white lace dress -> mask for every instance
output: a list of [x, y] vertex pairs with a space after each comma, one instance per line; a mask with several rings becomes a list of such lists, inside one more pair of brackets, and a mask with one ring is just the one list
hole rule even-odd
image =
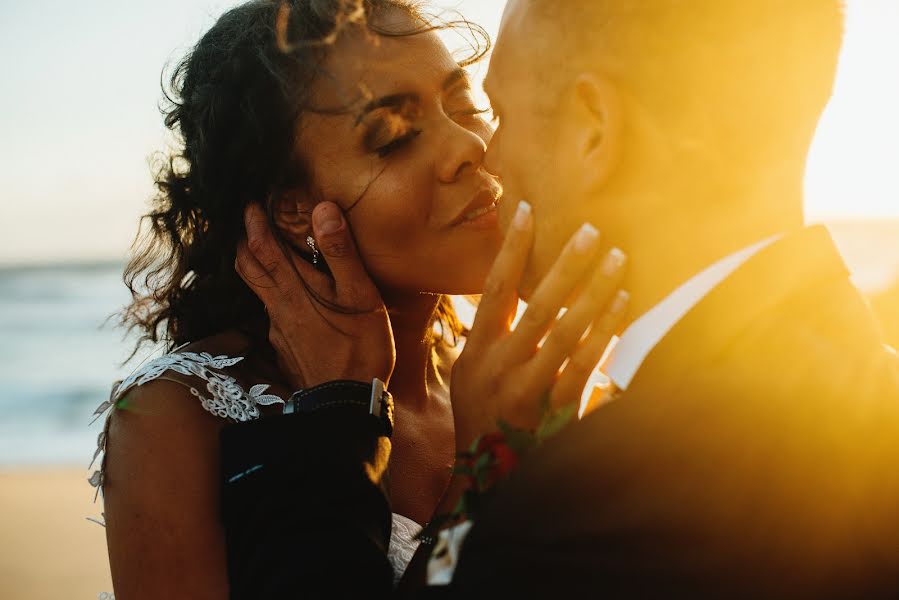
[[[265, 393], [270, 386], [263, 384], [254, 385], [247, 391], [235, 379], [224, 371], [242, 361], [245, 357], [213, 356], [207, 353], [181, 352], [176, 351], [147, 363], [123, 381], [114, 384], [109, 400], [101, 404], [94, 413], [96, 420], [106, 414], [106, 424], [98, 439], [97, 447], [89, 469], [100, 459], [100, 467], [90, 476], [89, 483], [97, 489], [95, 500], [101, 491], [104, 483], [105, 451], [110, 418], [114, 408], [131, 389], [157, 379], [167, 379], [189, 387], [191, 394], [198, 399], [204, 409], [216, 416], [234, 422], [243, 422], [259, 418], [260, 412], [259, 407], [285, 403], [283, 399], [275, 395]], [[419, 544], [416, 537], [422, 527], [413, 520], [394, 512], [388, 552], [388, 558], [393, 568], [395, 584], [400, 580]], [[189, 377], [197, 385], [188, 385], [182, 380], [165, 376], [169, 374], [178, 374]], [[94, 520], [102, 525], [104, 520]]]

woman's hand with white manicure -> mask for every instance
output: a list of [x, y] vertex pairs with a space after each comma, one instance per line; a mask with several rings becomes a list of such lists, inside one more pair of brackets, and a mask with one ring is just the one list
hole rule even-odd
[[[464, 450], [480, 435], [495, 429], [499, 419], [520, 427], [533, 427], [539, 418], [542, 401], [548, 396], [554, 408], [579, 402], [584, 388], [623, 316], [629, 296], [618, 289], [626, 261], [624, 253], [615, 248], [599, 260], [599, 231], [587, 223], [576, 233], [530, 299], [528, 307], [516, 328], [511, 329], [518, 305], [518, 288], [533, 243], [534, 221], [530, 206], [522, 201], [489, 277], [471, 333], [453, 371], [451, 389], [458, 450]], [[568, 311], [560, 318], [556, 318], [568, 300]]]

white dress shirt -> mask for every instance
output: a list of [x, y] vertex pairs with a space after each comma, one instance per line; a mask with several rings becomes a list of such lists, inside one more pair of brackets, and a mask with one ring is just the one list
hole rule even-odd
[[608, 353], [600, 369], [615, 385], [619, 390], [626, 390], [647, 356], [683, 317], [715, 288], [755, 255], [781, 237], [777, 235], [752, 245], [721, 259], [687, 281], [635, 321], [626, 329]]

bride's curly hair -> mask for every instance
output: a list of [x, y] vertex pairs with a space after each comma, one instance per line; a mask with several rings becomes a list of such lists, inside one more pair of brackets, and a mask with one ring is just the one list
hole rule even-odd
[[[294, 148], [295, 130], [303, 113], [312, 109], [309, 97], [313, 82], [324, 73], [321, 66], [329, 48], [346, 26], [366, 26], [374, 35], [403, 36], [441, 29], [461, 30], [471, 49], [460, 62], [464, 67], [484, 57], [491, 40], [482, 28], [463, 19], [453, 20], [426, 14], [413, 0], [253, 0], [225, 13], [174, 70], [165, 94], [165, 124], [177, 138], [176, 150], [154, 156], [153, 164], [157, 192], [135, 240], [132, 257], [123, 274], [133, 300], [122, 312], [123, 324], [140, 334], [135, 352], [146, 342], [163, 342], [168, 349], [237, 327], [257, 338], [269, 330], [263, 305], [241, 279], [234, 269], [237, 242], [244, 234], [243, 212], [248, 203], [264, 201], [272, 224], [272, 198], [287, 190], [310, 186], [311, 180]], [[435, 339], [455, 339], [464, 331], [448, 297], [441, 298], [435, 317]], [[378, 29], [371, 16], [388, 9], [405, 11], [418, 24], [414, 30], [398, 32]]]

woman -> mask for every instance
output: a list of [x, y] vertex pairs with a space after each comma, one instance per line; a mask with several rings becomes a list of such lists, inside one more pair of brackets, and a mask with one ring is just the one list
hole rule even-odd
[[182, 137], [183, 149], [162, 164], [149, 234], [125, 273], [134, 298], [125, 320], [151, 341], [164, 341], [171, 353], [144, 366], [114, 389], [109, 420], [100, 446], [107, 452], [93, 483], [103, 488], [113, 583], [120, 598], [226, 598], [228, 593], [224, 535], [220, 525], [218, 435], [224, 425], [279, 413], [284, 399], [306, 382], [287, 373], [268, 339], [269, 323], [264, 307], [234, 269], [236, 247], [244, 232], [244, 212], [249, 205], [262, 204], [284, 253], [302, 256], [326, 270], [309, 218], [315, 206], [328, 201], [344, 209], [360, 252], [386, 304], [395, 341], [396, 363], [389, 386], [397, 401], [389, 491], [394, 519], [389, 555], [398, 578], [415, 549], [418, 524], [429, 521], [449, 483], [457, 443], [447, 383], [457, 337], [463, 333], [446, 294], [479, 294], [500, 244], [495, 205], [502, 192], [498, 182], [480, 166], [492, 130], [473, 101], [463, 67], [484, 54], [481, 47], [462, 65], [453, 60], [424, 17], [406, 1], [256, 0], [226, 13], [197, 45], [172, 78], [176, 95], [165, 122]]

